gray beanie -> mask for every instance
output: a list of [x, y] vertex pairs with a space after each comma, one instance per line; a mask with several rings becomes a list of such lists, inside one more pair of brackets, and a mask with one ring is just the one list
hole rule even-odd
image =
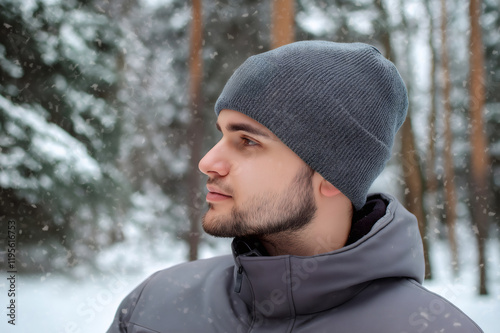
[[215, 105], [215, 111], [217, 115], [225, 108], [243, 113], [265, 126], [304, 161], [351, 200], [357, 210], [365, 204], [368, 190], [375, 179], [381, 172], [390, 156], [395, 134], [405, 120], [408, 104], [407, 92], [403, 81], [394, 65], [382, 56], [375, 47], [360, 43], [338, 43], [323, 41], [304, 41], [294, 43], [248, 58], [234, 73], [225, 86]]

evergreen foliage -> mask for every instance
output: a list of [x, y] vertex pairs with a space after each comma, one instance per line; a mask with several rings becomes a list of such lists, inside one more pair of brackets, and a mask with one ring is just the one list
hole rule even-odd
[[115, 159], [118, 153], [121, 130], [120, 107], [115, 98], [117, 87], [117, 43], [121, 33], [107, 17], [97, 12], [88, 1], [14, 1], [2, 0], [0, 12], [0, 77], [0, 196], [1, 220], [13, 219], [18, 222], [19, 266], [28, 271], [58, 269], [64, 270], [83, 260], [91, 260], [100, 248], [121, 239], [121, 233], [116, 222], [120, 216], [121, 201], [126, 199], [126, 183], [116, 167]]

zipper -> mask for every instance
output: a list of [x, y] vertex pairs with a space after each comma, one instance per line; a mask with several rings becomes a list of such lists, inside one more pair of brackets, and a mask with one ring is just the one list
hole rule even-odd
[[241, 266], [239, 266], [236, 276], [236, 278], [234, 292], [239, 293], [240, 293], [242, 284], [243, 276], [243, 267]]

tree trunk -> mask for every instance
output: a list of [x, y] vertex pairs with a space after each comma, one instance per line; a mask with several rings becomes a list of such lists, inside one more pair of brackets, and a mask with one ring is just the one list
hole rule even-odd
[[470, 57], [469, 61], [470, 65], [469, 107], [470, 117], [471, 170], [472, 204], [471, 209], [478, 247], [479, 281], [479, 292], [482, 296], [487, 294], [485, 243], [488, 235], [488, 203], [489, 199], [488, 188], [488, 181], [490, 169], [485, 132], [485, 126], [483, 120], [483, 111], [485, 100], [483, 44], [480, 24], [481, 0], [471, 0], [469, 9], [470, 23]]
[[[425, 277], [428, 279], [431, 275], [431, 266], [429, 252], [428, 231], [428, 225], [423, 202], [424, 194], [423, 178], [420, 160], [416, 147], [414, 134], [412, 124], [412, 109], [410, 104], [406, 120], [402, 126], [401, 131], [401, 153], [403, 172], [403, 178], [406, 185], [405, 192], [405, 206], [417, 219], [424, 250], [425, 270]], [[403, 25], [408, 33], [407, 40], [410, 41], [411, 37], [404, 11], [404, 4], [401, 0], [400, 5]], [[411, 79], [415, 76], [410, 72], [403, 76], [407, 78], [406, 83], [410, 102], [412, 94], [412, 84]], [[407, 47], [404, 55], [406, 64], [408, 65], [408, 70], [410, 70], [410, 49]], [[389, 35], [389, 31], [383, 41], [384, 45], [391, 45]], [[375, 2], [379, 9], [386, 13], [381, 0]], [[395, 55], [391, 48], [388, 53], [394, 63], [396, 62]], [[382, 16], [387, 18], [387, 13]], [[386, 37], [389, 41], [385, 41]], [[408, 45], [412, 45], [409, 41]]]
[[[427, 234], [427, 221], [423, 205], [423, 194], [424, 190], [423, 185], [422, 173], [415, 143], [411, 116], [408, 116], [402, 126], [401, 131], [401, 150], [403, 173], [403, 178], [406, 185], [405, 192], [405, 207], [416, 216], [421, 236], [424, 249], [425, 269], [425, 279], [431, 278], [431, 266], [429, 252], [429, 244]], [[407, 112], [410, 114], [411, 109]]]
[[273, 0], [272, 7], [272, 18], [273, 22], [272, 27], [272, 43], [271, 48], [277, 48], [277, 47], [291, 43], [295, 40], [295, 34], [294, 29], [295, 25], [294, 16], [295, 15], [294, 2], [293, 0]]
[[378, 11], [380, 16], [380, 20], [378, 20], [380, 32], [380, 37], [382, 45], [384, 46], [385, 52], [384, 56], [388, 59], [395, 63], [395, 61], [391, 41], [390, 36], [389, 21], [388, 14], [386, 10], [384, 5], [383, 0], [375, 0], [374, 3]]
[[447, 43], [447, 19], [446, 0], [441, 0], [441, 26], [442, 48], [443, 93], [444, 109], [444, 137], [445, 141], [444, 148], [444, 186], [446, 223], [448, 231], [448, 236], [452, 258], [451, 262], [453, 274], [457, 276], [459, 269], [458, 252], [455, 232], [456, 220], [456, 209], [457, 201], [456, 196], [454, 168], [452, 149], [452, 144], [453, 138], [451, 126], [451, 122], [452, 108], [450, 99], [451, 87], [451, 79], [449, 69], [449, 63]]
[[429, 17], [429, 27], [430, 27], [428, 43], [429, 43], [429, 48], [431, 52], [430, 59], [431, 66], [430, 73], [430, 82], [429, 95], [431, 96], [430, 111], [428, 121], [428, 136], [429, 140], [427, 152], [427, 164], [426, 168], [427, 180], [427, 190], [433, 193], [437, 191], [438, 185], [437, 177], [435, 172], [436, 160], [436, 148], [435, 150], [436, 134], [437, 96], [436, 90], [437, 86], [436, 71], [437, 53], [434, 41], [434, 32], [432, 12], [430, 8], [429, 0], [425, 0], [425, 4], [427, 13]]
[[189, 252], [189, 260], [196, 260], [198, 257], [198, 249], [200, 238], [200, 195], [201, 175], [197, 168], [198, 163], [201, 158], [201, 149], [203, 133], [201, 87], [203, 74], [202, 53], [202, 15], [201, 0], [192, 0], [192, 22], [190, 44], [189, 71], [189, 96], [190, 122], [187, 131], [187, 139], [191, 154], [190, 157], [189, 170], [187, 182], [188, 204], [188, 213], [190, 224], [190, 231], [188, 236]]
[[[428, 137], [429, 141], [427, 146], [426, 159], [426, 206], [428, 214], [428, 228], [432, 230], [433, 226], [437, 226], [440, 219], [437, 210], [436, 204], [438, 196], [438, 188], [439, 186], [435, 168], [436, 168], [436, 148], [435, 146], [437, 138], [436, 124], [437, 110], [437, 79], [436, 74], [437, 52], [434, 41], [434, 37], [433, 14], [430, 5], [429, 0], [425, 0], [426, 9], [429, 19], [429, 34], [428, 38], [429, 48], [431, 52], [430, 59], [431, 66], [430, 73], [430, 81], [429, 94], [431, 98], [429, 115], [428, 120]], [[432, 275], [430, 269], [426, 275], [426, 279], [432, 279]]]

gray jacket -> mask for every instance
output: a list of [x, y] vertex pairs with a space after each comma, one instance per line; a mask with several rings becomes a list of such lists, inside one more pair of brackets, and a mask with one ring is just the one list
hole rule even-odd
[[[424, 272], [423, 250], [416, 219], [391, 196], [382, 195], [388, 202], [386, 214], [376, 222], [367, 234], [353, 243], [335, 251], [309, 257], [288, 256], [255, 256], [256, 250], [249, 253], [239, 253], [233, 241], [233, 256], [224, 256], [182, 264], [153, 274], [124, 299], [108, 332], [150, 333], [157, 332], [335, 332], [343, 333], [366, 332], [392, 333], [483, 332], [480, 328], [462, 312], [445, 299], [425, 289], [421, 284]], [[320, 251], [323, 244], [317, 244]]]

